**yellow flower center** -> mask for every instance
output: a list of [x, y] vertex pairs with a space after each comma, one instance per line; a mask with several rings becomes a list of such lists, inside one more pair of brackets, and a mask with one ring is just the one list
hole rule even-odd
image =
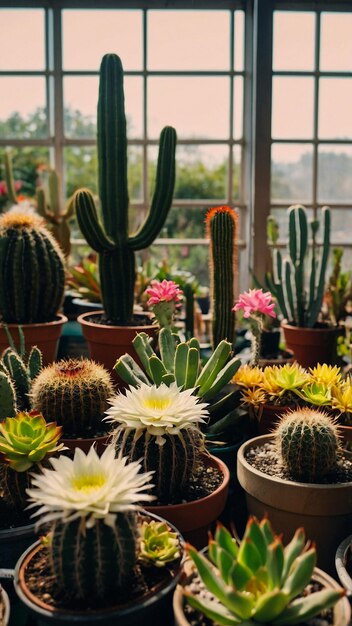
[[144, 406], [149, 409], [160, 411], [167, 409], [170, 405], [172, 401], [168, 398], [151, 397], [144, 400]]
[[106, 483], [106, 477], [102, 474], [91, 474], [89, 475], [82, 475], [76, 478], [72, 481], [72, 485], [75, 490], [80, 491], [88, 492], [99, 489], [101, 487]]

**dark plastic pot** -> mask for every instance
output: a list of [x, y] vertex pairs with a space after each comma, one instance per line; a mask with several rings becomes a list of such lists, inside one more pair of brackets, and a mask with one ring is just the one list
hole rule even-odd
[[[244, 436], [239, 442], [223, 446], [212, 443], [211, 438], [207, 443], [207, 449], [210, 454], [218, 458], [225, 463], [228, 468], [230, 472], [230, 482], [229, 491], [233, 490], [235, 483], [239, 484], [237, 480], [237, 453], [239, 449], [244, 442], [246, 438]], [[218, 436], [217, 439], [221, 439], [222, 438]]]
[[[136, 601], [127, 606], [96, 611], [78, 612], [61, 610], [56, 610], [38, 599], [30, 592], [24, 580], [24, 571], [33, 556], [42, 547], [39, 541], [29, 547], [16, 563], [14, 578], [14, 584], [17, 595], [30, 614], [35, 617], [37, 626], [56, 626], [77, 624], [82, 626], [98, 624], [100, 626], [138, 626], [150, 624], [154, 626], [163, 626], [173, 623], [172, 602], [173, 593], [182, 573], [181, 563], [175, 576], [169, 579], [163, 587], [150, 593], [144, 600]], [[148, 516], [159, 521], [164, 521], [159, 517], [148, 512]], [[168, 522], [172, 530], [180, 534], [174, 526]]]
[[[339, 579], [341, 583], [350, 594], [352, 594], [352, 534], [340, 543], [337, 549], [335, 563], [336, 569]], [[347, 570], [347, 564], [350, 563], [350, 571]]]
[[280, 329], [278, 328], [273, 330], [263, 330], [261, 335], [260, 344], [260, 357], [265, 358], [271, 357], [277, 354], [279, 350], [280, 336]]
[[14, 569], [17, 561], [23, 552], [32, 544], [35, 539], [35, 524], [29, 524], [24, 526], [1, 530], [0, 531], [0, 568], [10, 569]]

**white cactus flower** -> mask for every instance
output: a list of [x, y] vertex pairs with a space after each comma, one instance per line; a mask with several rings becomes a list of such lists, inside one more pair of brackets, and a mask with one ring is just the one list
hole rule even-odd
[[161, 445], [165, 442], [163, 435], [178, 435], [182, 429], [197, 428], [200, 424], [205, 422], [208, 415], [206, 403], [202, 403], [193, 395], [194, 389], [180, 390], [175, 382], [168, 386], [163, 383], [159, 386], [142, 383], [138, 388], [131, 387], [123, 394], [121, 393], [109, 399], [111, 406], [106, 412], [107, 417], [105, 419], [123, 428], [140, 431], [140, 436], [145, 431], [156, 437], [157, 443]]
[[44, 468], [41, 474], [32, 474], [32, 487], [26, 490], [31, 502], [30, 507], [40, 507], [32, 516], [41, 516], [38, 525], [59, 519], [67, 522], [82, 517], [82, 523], [88, 528], [94, 526], [96, 519], [103, 519], [107, 525], [114, 525], [116, 513], [137, 510], [141, 507], [137, 504], [142, 501], [152, 501], [155, 497], [145, 492], [154, 487], [150, 482], [153, 472], [139, 473], [142, 465], [138, 462], [131, 462], [127, 464], [127, 458], [123, 457], [115, 458], [114, 446], [109, 445], [100, 458], [92, 445], [87, 455], [80, 449], [76, 448], [73, 460], [64, 456], [57, 458], [49, 459], [53, 469]]

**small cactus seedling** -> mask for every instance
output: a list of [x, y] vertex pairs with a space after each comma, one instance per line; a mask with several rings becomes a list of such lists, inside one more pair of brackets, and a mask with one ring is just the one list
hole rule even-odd
[[289, 412], [281, 419], [274, 433], [275, 439], [282, 461], [292, 476], [297, 479], [313, 482], [333, 470], [336, 466], [339, 444], [338, 429], [333, 420], [326, 413], [306, 407]]
[[32, 478], [32, 488], [27, 491], [31, 502], [40, 509], [33, 515], [40, 515], [39, 524], [50, 523], [52, 536], [49, 547], [51, 571], [58, 589], [68, 598], [88, 600], [109, 598], [129, 582], [137, 559], [138, 533], [137, 512], [141, 501], [149, 501], [154, 498], [146, 492], [151, 488], [151, 473], [140, 474], [141, 463], [128, 463], [126, 458], [115, 458], [114, 446], [108, 446], [100, 458], [92, 446], [87, 455], [77, 448], [73, 459], [60, 457], [51, 461], [53, 469], [44, 468], [42, 474]]
[[210, 619], [212, 623], [226, 626], [268, 624], [272, 626], [285, 626], [305, 623], [325, 609], [333, 607], [344, 594], [344, 589], [326, 589], [305, 595], [304, 590], [311, 580], [316, 561], [316, 551], [314, 547], [306, 547], [304, 529], [298, 529], [290, 543], [284, 548], [280, 537], [275, 536], [268, 520], [264, 519], [259, 523], [256, 518], [250, 517], [243, 538], [239, 546], [223, 526], [218, 524], [214, 539], [210, 538], [208, 549], [209, 560], [190, 545], [186, 546], [186, 550], [194, 563], [197, 573], [207, 589], [213, 597], [209, 600], [200, 595], [195, 595], [190, 591], [185, 591], [186, 600], [195, 609]]
[[45, 367], [33, 383], [31, 397], [33, 406], [44, 414], [45, 418], [50, 421], [56, 419], [63, 428], [64, 436], [69, 435], [88, 437], [104, 429], [102, 418], [108, 406], [108, 399], [113, 393], [113, 386], [109, 374], [105, 368], [88, 359], [70, 359], [57, 362]]
[[42, 224], [42, 220], [38, 216], [17, 212], [0, 215], [0, 315], [4, 323], [26, 324], [48, 322], [55, 318], [63, 300], [65, 279], [63, 254], [53, 237]]

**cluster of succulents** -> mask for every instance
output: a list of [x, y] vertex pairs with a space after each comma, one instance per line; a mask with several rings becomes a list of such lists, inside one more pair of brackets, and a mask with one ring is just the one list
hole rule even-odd
[[280, 626], [304, 623], [324, 610], [335, 605], [344, 594], [343, 589], [325, 589], [312, 593], [305, 597], [303, 591], [311, 580], [316, 561], [316, 552], [314, 547], [307, 547], [303, 528], [298, 529], [289, 544], [284, 547], [280, 536], [275, 536], [268, 520], [264, 518], [260, 523], [256, 518], [250, 517], [242, 540], [239, 545], [222, 525], [217, 526], [215, 537], [210, 539], [208, 547], [208, 558], [189, 545], [186, 549], [195, 566], [195, 570], [209, 593], [209, 598], [199, 595], [194, 595], [191, 590], [185, 590], [185, 598], [189, 604], [216, 624], [227, 626], [239, 624], [254, 625], [258, 623]]
[[314, 406], [331, 410], [347, 422], [351, 419], [352, 409], [352, 384], [351, 377], [343, 378], [342, 372], [339, 367], [323, 364], [307, 370], [296, 363], [282, 365], [268, 366], [263, 369], [246, 365], [240, 367], [231, 381], [241, 389], [242, 401], [245, 405], [250, 406], [255, 409], [267, 404], [274, 404], [278, 406]]

